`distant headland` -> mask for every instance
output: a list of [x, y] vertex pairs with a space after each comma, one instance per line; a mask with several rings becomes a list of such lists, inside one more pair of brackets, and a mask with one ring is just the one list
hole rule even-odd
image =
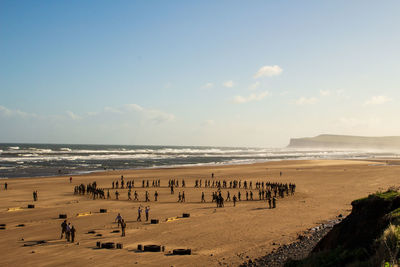
[[358, 136], [342, 135], [338, 135], [322, 134], [315, 137], [295, 138], [290, 139], [288, 147], [293, 148], [340, 148], [363, 149], [376, 149], [395, 150], [400, 149], [400, 136], [373, 137]]

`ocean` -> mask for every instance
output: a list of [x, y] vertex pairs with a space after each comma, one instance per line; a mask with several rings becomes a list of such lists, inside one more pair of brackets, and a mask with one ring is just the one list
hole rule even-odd
[[229, 164], [239, 164], [283, 160], [318, 159], [356, 159], [376, 157], [397, 157], [397, 154], [380, 152], [367, 152], [359, 151], [277, 148], [217, 147], [177, 146], [151, 146], [117, 145], [83, 145], [49, 144], [0, 144], [0, 178], [33, 177], [41, 177], [63, 175], [72, 175], [107, 170], [132, 169], [157, 168], [183, 166], [218, 165]]

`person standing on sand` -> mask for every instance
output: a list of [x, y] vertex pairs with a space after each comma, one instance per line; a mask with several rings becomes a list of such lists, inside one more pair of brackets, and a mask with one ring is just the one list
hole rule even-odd
[[148, 221], [149, 217], [150, 206], [149, 208], [147, 205], [145, 209], [146, 221]]
[[115, 192], [116, 200], [119, 200], [119, 192], [117, 191]]
[[8, 184], [6, 182], [4, 185], [4, 189], [7, 190], [8, 188]]
[[141, 216], [142, 210], [140, 205], [138, 208], [138, 214], [137, 221], [141, 221]]
[[71, 229], [70, 223], [68, 223], [68, 225], [66, 227], [66, 238], [68, 242], [70, 241]]
[[65, 219], [64, 221], [61, 225], [62, 230], [61, 231], [61, 235], [60, 239], [64, 238], [63, 237], [64, 232], [66, 234], [67, 225], [67, 221]]
[[131, 190], [129, 190], [128, 193], [128, 200], [131, 200]]
[[156, 190], [154, 194], [155, 201], [159, 200], [158, 199], [158, 193]]
[[273, 208], [276, 208], [276, 198], [274, 197], [273, 196], [272, 203]]
[[69, 178], [70, 183], [72, 183], [72, 177]]
[[138, 196], [138, 194], [135, 190], [134, 195], [134, 201], [139, 201]]
[[75, 238], [75, 234], [76, 230], [73, 225], [70, 230], [71, 234], [71, 243], [74, 243]]
[[269, 209], [273, 208], [272, 207], [271, 201], [271, 197], [268, 198]]
[[235, 208], [236, 204], [237, 198], [235, 194], [233, 197], [233, 205]]
[[121, 221], [121, 237], [124, 237], [125, 236], [125, 232], [126, 224], [123, 218]]
[[201, 197], [201, 202], [203, 203], [204, 202], [205, 204], [205, 196], [203, 191]]
[[121, 215], [120, 214], [119, 212], [115, 220], [116, 222], [117, 220], [118, 226], [119, 227], [123, 219]]
[[185, 202], [185, 193], [183, 190], [182, 195], [181, 202]]

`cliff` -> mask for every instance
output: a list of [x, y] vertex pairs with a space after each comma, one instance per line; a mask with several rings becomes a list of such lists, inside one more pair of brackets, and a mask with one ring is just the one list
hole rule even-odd
[[396, 191], [390, 190], [386, 192], [374, 194], [366, 198], [358, 200], [352, 202], [352, 213], [340, 223], [334, 226], [332, 230], [318, 243], [310, 255], [305, 259], [298, 261], [290, 261], [284, 266], [291, 267], [305, 266], [309, 267], [318, 266], [382, 266], [386, 263], [397, 264], [399, 259], [400, 237], [400, 194]]
[[351, 149], [375, 149], [396, 150], [400, 149], [400, 136], [378, 137], [349, 136], [347, 135], [333, 135], [323, 134], [315, 137], [297, 138], [292, 138], [288, 146], [290, 148], [316, 148]]

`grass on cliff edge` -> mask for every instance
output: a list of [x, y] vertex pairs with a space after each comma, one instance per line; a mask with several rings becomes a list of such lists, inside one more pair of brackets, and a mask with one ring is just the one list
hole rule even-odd
[[384, 192], [379, 191], [373, 194], [371, 194], [367, 197], [362, 198], [354, 201], [352, 202], [357, 202], [365, 200], [369, 198], [376, 197], [378, 197], [387, 200], [391, 201], [392, 200], [396, 198], [396, 197], [400, 197], [400, 193], [397, 189], [393, 189], [391, 188]]

